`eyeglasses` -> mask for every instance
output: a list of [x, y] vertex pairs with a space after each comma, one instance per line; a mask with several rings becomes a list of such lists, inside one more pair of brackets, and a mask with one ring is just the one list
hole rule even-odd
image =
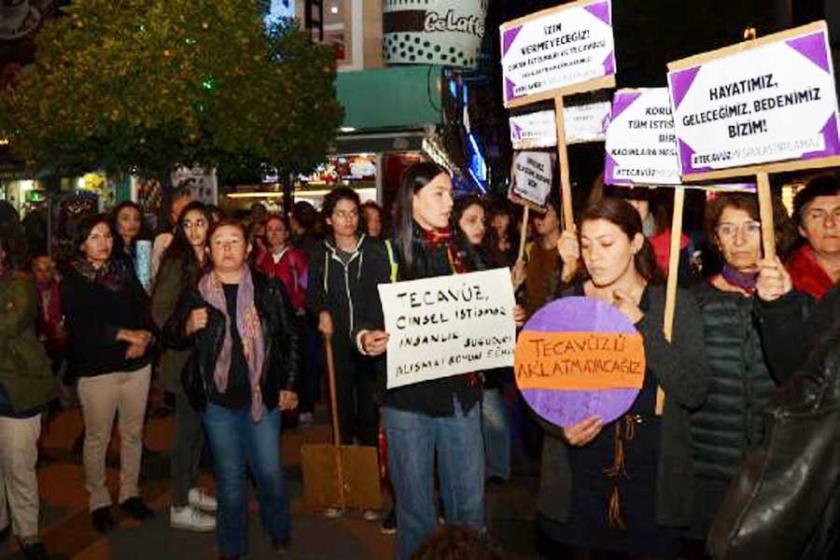
[[243, 242], [242, 238], [234, 237], [232, 238], [216, 238], [211, 240], [211, 244], [216, 247], [220, 248], [228, 246], [231, 247], [239, 247]]
[[359, 214], [357, 210], [351, 211], [334, 211], [332, 215], [333, 219], [350, 220], [357, 219]]
[[818, 222], [825, 222], [829, 216], [837, 223], [840, 223], [840, 207], [835, 207], [830, 212], [824, 209], [820, 208], [811, 209], [805, 212], [805, 217], [806, 221]]
[[740, 224], [724, 223], [718, 225], [715, 229], [715, 231], [720, 238], [734, 238], [738, 232], [742, 232], [743, 235], [751, 237], [761, 235], [761, 223], [756, 221], [751, 221]]

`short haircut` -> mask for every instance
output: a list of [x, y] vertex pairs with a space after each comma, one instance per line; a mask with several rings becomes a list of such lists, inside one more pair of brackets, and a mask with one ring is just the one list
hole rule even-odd
[[802, 219], [807, 206], [816, 198], [822, 196], [835, 196], [840, 194], [840, 178], [834, 175], [824, 174], [819, 176], [812, 178], [803, 189], [796, 194], [794, 198], [794, 215], [797, 225], [802, 225]]

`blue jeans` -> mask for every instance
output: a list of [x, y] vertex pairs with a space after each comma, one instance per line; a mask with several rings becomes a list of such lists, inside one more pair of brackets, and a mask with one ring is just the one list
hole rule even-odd
[[494, 388], [483, 390], [482, 413], [482, 429], [484, 441], [484, 453], [487, 477], [496, 477], [506, 480], [510, 478], [511, 462], [511, 434], [509, 424], [507, 405], [500, 389]]
[[246, 481], [246, 460], [256, 481], [260, 515], [263, 528], [272, 538], [283, 539], [290, 535], [290, 522], [289, 499], [280, 451], [281, 413], [279, 409], [265, 412], [259, 423], [253, 423], [250, 414], [250, 408], [230, 409], [209, 402], [203, 417], [203, 422], [213, 458], [219, 508], [217, 514], [217, 539], [221, 553], [227, 555], [244, 555], [247, 550], [248, 491]]
[[434, 458], [437, 450], [440, 487], [447, 523], [469, 525], [480, 529], [484, 529], [484, 460], [479, 405], [474, 406], [465, 416], [459, 402], [455, 398], [455, 413], [449, 417], [432, 417], [424, 414], [387, 407], [383, 408], [383, 419], [388, 440], [390, 474], [396, 495], [397, 531], [397, 559], [407, 560], [412, 554], [436, 528], [436, 512], [434, 502]]

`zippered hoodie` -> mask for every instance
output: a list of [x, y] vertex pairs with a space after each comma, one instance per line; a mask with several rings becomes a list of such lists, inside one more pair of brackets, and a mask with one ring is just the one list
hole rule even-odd
[[326, 309], [332, 316], [335, 334], [352, 338], [360, 321], [360, 317], [366, 316], [374, 309], [379, 308], [377, 285], [390, 277], [390, 260], [384, 242], [361, 235], [346, 266], [338, 255], [334, 240], [326, 239], [315, 246], [310, 256], [306, 297], [306, 308], [316, 315]]

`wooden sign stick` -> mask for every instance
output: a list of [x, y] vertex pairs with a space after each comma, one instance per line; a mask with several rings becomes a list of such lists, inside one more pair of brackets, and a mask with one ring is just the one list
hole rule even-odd
[[[672, 340], [678, 282], [678, 277], [683, 225], [683, 218], [685, 199], [685, 188], [676, 186], [674, 196], [674, 204], [671, 231], [669, 262], [666, 289], [665, 312], [663, 327], [664, 336], [668, 342]], [[661, 416], [664, 410], [665, 394], [660, 386], [657, 390], [656, 407], [656, 414]]]
[[524, 208], [521, 229], [520, 241], [519, 246], [517, 262], [521, 261], [523, 260], [525, 247], [529, 216], [530, 208], [527, 204]]
[[773, 260], [776, 256], [776, 249], [772, 200], [772, 194], [768, 172], [760, 172], [756, 174], [757, 180], [757, 188], [762, 234], [762, 241], [764, 253], [764, 258]]
[[562, 94], [554, 96], [556, 130], [557, 134], [557, 150], [559, 158], [560, 182], [560, 187], [562, 206], [562, 221], [564, 230], [574, 230], [574, 220], [570, 174], [569, 160], [566, 141], [566, 135], [564, 117], [564, 102]]

